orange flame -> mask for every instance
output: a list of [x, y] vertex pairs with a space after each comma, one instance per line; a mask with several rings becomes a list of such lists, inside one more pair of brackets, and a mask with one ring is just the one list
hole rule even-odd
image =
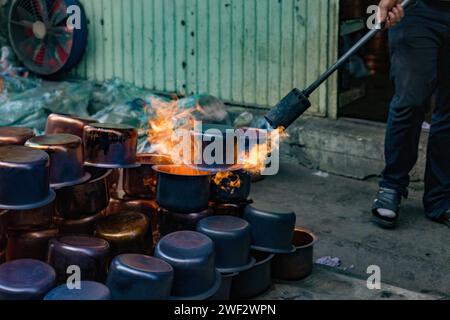
[[216, 186], [219, 186], [222, 190], [231, 194], [235, 194], [234, 193], [236, 189], [241, 187], [241, 181], [239, 175], [236, 174], [230, 171], [224, 171], [218, 173], [214, 176], [212, 180]]

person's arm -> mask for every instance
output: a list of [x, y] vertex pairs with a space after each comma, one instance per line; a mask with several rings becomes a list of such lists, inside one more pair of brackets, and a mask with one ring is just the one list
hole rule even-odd
[[402, 6], [400, 5], [399, 0], [381, 0], [379, 4], [379, 8], [378, 18], [380, 22], [386, 22], [386, 27], [388, 28], [392, 27], [400, 21], [404, 16], [404, 11]]

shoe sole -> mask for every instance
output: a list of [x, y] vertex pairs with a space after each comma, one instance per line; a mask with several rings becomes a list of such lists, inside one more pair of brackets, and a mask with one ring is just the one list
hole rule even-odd
[[372, 217], [372, 222], [376, 224], [378, 226], [384, 229], [395, 229], [397, 225], [397, 222], [392, 222], [386, 221], [382, 219], [375, 216]]

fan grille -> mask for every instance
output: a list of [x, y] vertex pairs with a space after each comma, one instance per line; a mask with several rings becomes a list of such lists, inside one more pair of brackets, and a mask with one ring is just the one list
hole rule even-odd
[[52, 75], [63, 69], [69, 59], [73, 45], [74, 31], [67, 27], [67, 20], [68, 16], [67, 11], [68, 4], [67, 0], [16, 0], [11, 7], [9, 22], [10, 37], [12, 45], [18, 57], [27, 68], [36, 73], [43, 75]]

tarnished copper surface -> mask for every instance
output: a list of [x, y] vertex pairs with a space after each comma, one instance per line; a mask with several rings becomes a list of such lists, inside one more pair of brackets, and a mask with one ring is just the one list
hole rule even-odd
[[111, 198], [108, 208], [106, 210], [106, 215], [111, 215], [119, 213], [123, 211], [130, 211], [139, 212], [145, 214], [149, 218], [152, 230], [154, 244], [159, 240], [160, 236], [160, 220], [158, 210], [158, 204], [153, 200], [138, 199], [134, 199], [127, 197], [123, 199], [115, 199]]
[[50, 227], [43, 230], [19, 231], [8, 231], [8, 240], [6, 258], [9, 261], [20, 259], [33, 259], [40, 260], [45, 262], [47, 258], [49, 240], [59, 235], [58, 227]]
[[99, 122], [97, 120], [87, 117], [82, 117], [70, 115], [62, 114], [50, 114], [48, 118], [45, 130], [45, 134], [59, 134], [63, 133], [75, 135], [83, 139], [83, 131], [84, 127], [90, 124]]
[[92, 124], [84, 128], [84, 143], [86, 164], [90, 166], [105, 168], [122, 168], [135, 167], [139, 166], [136, 160], [137, 143], [138, 135], [137, 130], [129, 126], [114, 124]]
[[10, 211], [8, 215], [8, 230], [27, 230], [39, 228], [47, 226], [52, 224], [53, 218], [55, 214], [55, 201], [46, 206], [39, 208], [31, 210], [15, 211]]
[[125, 211], [107, 217], [97, 224], [95, 234], [97, 237], [105, 239], [111, 245], [112, 256], [125, 253], [147, 253], [151, 252], [152, 246], [152, 236], [149, 219], [142, 213], [129, 211]]
[[56, 202], [56, 208], [59, 216], [66, 219], [80, 219], [80, 217], [94, 215], [107, 208], [110, 198], [107, 183], [108, 176], [110, 175], [111, 171], [106, 169], [92, 168], [87, 168], [87, 170], [91, 175], [91, 179], [86, 183], [60, 189], [55, 191], [57, 195]]
[[44, 151], [50, 156], [50, 183], [52, 187], [57, 188], [65, 187], [75, 185], [86, 182], [91, 176], [84, 170], [82, 141], [78, 136], [66, 134], [58, 134], [56, 135], [48, 135], [35, 137], [27, 141], [26, 146], [36, 149]]
[[137, 154], [137, 160], [141, 165], [141, 167], [128, 169], [124, 169], [123, 184], [123, 189], [128, 196], [135, 197], [154, 199], [156, 195], [157, 177], [157, 173], [152, 169], [153, 165], [166, 165], [172, 163], [170, 156], [151, 154]]
[[97, 213], [98, 214], [81, 218], [76, 220], [72, 220], [64, 219], [58, 216], [55, 217], [54, 220], [59, 229], [62, 235], [70, 234], [93, 235], [97, 224], [100, 221], [104, 218], [104, 212]]
[[35, 136], [34, 132], [33, 130], [29, 128], [15, 127], [0, 127], [0, 146], [5, 145], [24, 145], [26, 141]]

